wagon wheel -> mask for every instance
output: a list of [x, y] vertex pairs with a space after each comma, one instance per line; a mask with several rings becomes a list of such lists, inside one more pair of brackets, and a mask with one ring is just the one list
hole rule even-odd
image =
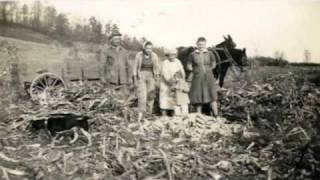
[[36, 77], [31, 84], [30, 89], [30, 94], [32, 99], [41, 103], [39, 104], [47, 104], [52, 100], [59, 98], [59, 91], [60, 93], [63, 88], [65, 88], [65, 84], [61, 77], [57, 76], [56, 74], [50, 73], [43, 73]]

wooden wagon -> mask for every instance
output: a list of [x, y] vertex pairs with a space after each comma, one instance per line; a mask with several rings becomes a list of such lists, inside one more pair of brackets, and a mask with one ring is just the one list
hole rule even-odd
[[69, 51], [65, 56], [64, 61], [57, 64], [53, 67], [49, 67], [49, 69], [44, 68], [36, 71], [37, 76], [30, 80], [24, 80], [24, 85], [33, 100], [38, 101], [41, 103], [46, 103], [50, 99], [54, 99], [59, 96], [61, 91], [66, 88], [73, 82], [96, 81], [100, 80], [99, 69], [99, 62], [96, 57], [96, 53], [92, 53], [85, 51], [74, 50], [72, 47]]

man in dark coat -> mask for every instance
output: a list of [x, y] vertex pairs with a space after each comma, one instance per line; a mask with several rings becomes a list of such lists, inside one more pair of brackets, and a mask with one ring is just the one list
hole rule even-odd
[[121, 38], [122, 34], [117, 31], [115, 31], [109, 36], [110, 46], [105, 47], [101, 50], [100, 55], [100, 74], [102, 82], [107, 83], [111, 85], [122, 86], [122, 89], [124, 93], [128, 91], [128, 85], [132, 85], [132, 68], [130, 65], [129, 59], [128, 52], [126, 49], [121, 46]]

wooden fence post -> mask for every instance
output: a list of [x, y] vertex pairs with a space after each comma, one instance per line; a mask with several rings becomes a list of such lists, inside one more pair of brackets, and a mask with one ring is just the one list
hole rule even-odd
[[11, 45], [8, 47], [8, 51], [10, 60], [10, 80], [11, 94], [11, 98], [12, 102], [17, 102], [21, 96], [21, 84], [20, 80], [19, 63], [19, 58], [17, 55], [17, 49], [15, 46]]

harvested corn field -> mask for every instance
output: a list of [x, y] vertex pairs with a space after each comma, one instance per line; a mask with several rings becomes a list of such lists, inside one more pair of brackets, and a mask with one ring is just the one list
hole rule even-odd
[[[0, 147], [1, 176], [5, 179], [148, 179], [288, 179], [315, 179], [320, 176], [319, 162], [320, 158], [318, 151], [320, 147], [319, 140], [320, 91], [312, 84], [305, 83], [293, 74], [283, 74], [268, 79], [262, 84], [252, 84], [240, 83], [236, 88], [220, 91], [221, 103], [220, 107], [223, 117], [215, 118], [193, 113], [187, 116], [162, 118], [150, 114], [140, 121], [137, 121], [137, 111], [134, 107], [136, 100], [134, 95], [124, 99], [116, 88], [107, 88], [98, 83], [89, 85], [75, 85], [62, 91], [57, 99], [44, 106], [29, 101], [20, 105], [8, 107], [7, 111], [16, 112], [0, 125], [1, 130]], [[33, 123], [48, 121], [58, 115], [63, 118], [88, 117], [89, 134], [80, 126], [59, 133], [67, 135], [52, 139], [48, 130], [35, 127]]]

